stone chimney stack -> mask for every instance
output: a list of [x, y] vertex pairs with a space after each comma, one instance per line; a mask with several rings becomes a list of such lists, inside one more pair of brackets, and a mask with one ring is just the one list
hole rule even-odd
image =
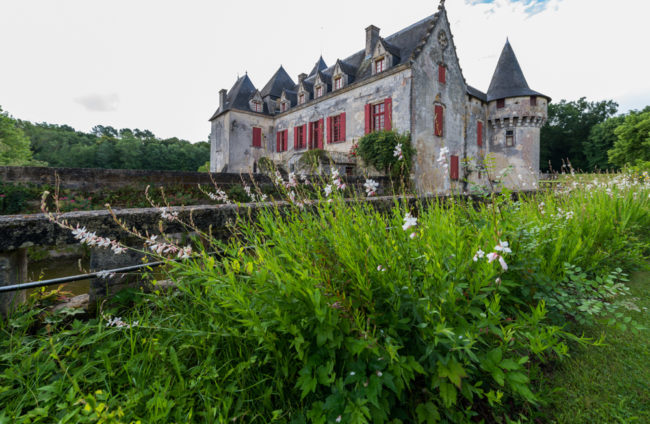
[[219, 104], [221, 109], [223, 110], [225, 107], [226, 100], [227, 96], [227, 90], [225, 89], [223, 89], [219, 91]]
[[301, 73], [298, 77], [299, 83], [301, 83], [306, 79], [308, 75], [304, 73]]
[[366, 28], [366, 47], [365, 52], [367, 58], [372, 55], [377, 42], [378, 42], [379, 38], [380, 29], [374, 25], [370, 25], [370, 26]]

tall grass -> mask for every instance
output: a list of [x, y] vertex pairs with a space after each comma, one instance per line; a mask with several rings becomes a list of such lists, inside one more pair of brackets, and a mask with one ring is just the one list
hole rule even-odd
[[[288, 211], [270, 206], [252, 223], [242, 216], [230, 241], [211, 240], [193, 259], [172, 266], [177, 290], [165, 293], [124, 295], [96, 319], [81, 321], [65, 313], [52, 315], [33, 305], [2, 325], [0, 344], [0, 422], [229, 422], [356, 423], [515, 422], [533, 417], [546, 398], [536, 387], [544, 364], [568, 356], [570, 345], [600, 342], [573, 334], [578, 325], [612, 325], [632, 331], [636, 328], [627, 311], [635, 308], [622, 272], [642, 263], [650, 242], [650, 191], [647, 184], [621, 177], [615, 181], [566, 187], [564, 192], [539, 194], [514, 201], [507, 195], [493, 195], [478, 203], [465, 200], [421, 201], [412, 211], [396, 200], [389, 213], [377, 211], [369, 202], [345, 202], [334, 194], [311, 208], [297, 204]], [[107, 326], [107, 317], [120, 315], [127, 326]], [[224, 252], [219, 259], [206, 253], [216, 248]]]

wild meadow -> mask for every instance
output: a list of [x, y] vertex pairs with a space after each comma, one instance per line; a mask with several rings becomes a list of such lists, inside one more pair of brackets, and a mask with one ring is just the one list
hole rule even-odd
[[[193, 246], [177, 246], [151, 234], [141, 235], [148, 251], [184, 257], [182, 262], [170, 262], [169, 277], [176, 283], [173, 290], [129, 291], [102, 305], [99, 316], [81, 320], [73, 311], [47, 312], [48, 293], [33, 296], [30, 303], [0, 324], [0, 423], [203, 423], [458, 423], [577, 422], [554, 404], [584, 388], [571, 364], [580, 367], [579, 355], [604, 348], [610, 330], [625, 342], [648, 339], [646, 299], [638, 299], [648, 287], [631, 291], [627, 277], [645, 266], [650, 249], [650, 179], [646, 172], [564, 180], [554, 189], [515, 197], [505, 190], [478, 197], [416, 198], [393, 197], [382, 209], [360, 197], [374, 197], [379, 187], [368, 179], [365, 196], [344, 200], [345, 185], [335, 172], [318, 186], [292, 175], [277, 180], [289, 203], [270, 202], [253, 222], [244, 213], [232, 226], [232, 237], [224, 242], [198, 233]], [[627, 422], [626, 418], [649, 419], [641, 396], [637, 410], [617, 421], [605, 412], [582, 415], [592, 422]], [[70, 227], [83, 243], [102, 243], [119, 251], [118, 241], [106, 241], [88, 230]], [[163, 208], [161, 219], [178, 219]]]

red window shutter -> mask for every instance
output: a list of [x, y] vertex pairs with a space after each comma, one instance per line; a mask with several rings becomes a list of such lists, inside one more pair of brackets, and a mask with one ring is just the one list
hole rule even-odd
[[387, 98], [384, 102], [384, 106], [385, 130], [390, 131], [392, 128], [392, 98]]
[[254, 127], [253, 130], [253, 139], [252, 141], [253, 147], [261, 147], [261, 128]]
[[477, 124], [477, 145], [480, 147], [482, 147], [483, 143], [483, 122], [479, 121]]
[[340, 134], [341, 141], [346, 141], [346, 114], [344, 111], [340, 116]]
[[441, 137], [443, 134], [443, 114], [444, 110], [442, 106], [440, 105], [436, 105], [435, 108], [434, 130], [434, 134]]
[[450, 178], [453, 180], [458, 180], [459, 178], [459, 158], [456, 154], [451, 156], [451, 161]]
[[327, 118], [327, 140], [328, 144], [332, 143], [333, 142], [332, 123], [332, 118], [331, 116]]
[[294, 127], [294, 150], [297, 150], [299, 147], [298, 130], [299, 127]]
[[282, 147], [281, 139], [282, 137], [282, 131], [278, 131], [276, 135], [276, 151], [279, 152], [281, 151]]
[[372, 132], [371, 117], [371, 105], [366, 103], [365, 108], [365, 134], [368, 134]]
[[307, 136], [307, 124], [305, 124], [302, 126], [303, 128], [301, 140], [301, 147], [302, 147], [306, 148], [307, 146], [306, 142]]
[[439, 82], [444, 84], [445, 82], [446, 84], [446, 67], [443, 65], [439, 65]]
[[323, 149], [324, 143], [324, 119], [320, 119], [318, 122], [318, 136], [317, 140], [318, 146], [319, 149]]

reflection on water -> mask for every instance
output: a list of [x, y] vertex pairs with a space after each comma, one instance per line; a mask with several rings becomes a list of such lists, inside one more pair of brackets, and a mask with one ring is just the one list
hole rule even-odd
[[[89, 269], [89, 259], [85, 258], [60, 258], [56, 259], [51, 259], [35, 262], [30, 261], [28, 265], [28, 281], [34, 281], [51, 279], [87, 273]], [[90, 279], [86, 279], [69, 283], [63, 284], [64, 290], [72, 293], [75, 295], [88, 294], [90, 285]], [[37, 288], [29, 291], [40, 290]], [[51, 286], [52, 289], [58, 286]]]

